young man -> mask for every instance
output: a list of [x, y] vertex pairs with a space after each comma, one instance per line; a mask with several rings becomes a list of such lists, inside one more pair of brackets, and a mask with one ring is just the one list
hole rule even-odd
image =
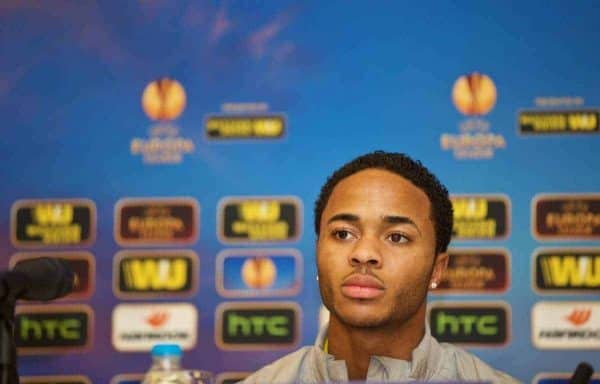
[[333, 173], [322, 188], [315, 205], [315, 228], [317, 236], [317, 263], [320, 292], [324, 304], [330, 312], [329, 328], [322, 331], [317, 345], [300, 349], [259, 370], [245, 379], [244, 383], [312, 383], [332, 381], [480, 380], [496, 383], [514, 383], [515, 379], [490, 367], [473, 355], [449, 344], [440, 344], [430, 335], [426, 322], [426, 299], [428, 290], [436, 289], [448, 262], [447, 247], [450, 241], [453, 220], [451, 203], [446, 189], [421, 163], [401, 154], [377, 151], [356, 158]]

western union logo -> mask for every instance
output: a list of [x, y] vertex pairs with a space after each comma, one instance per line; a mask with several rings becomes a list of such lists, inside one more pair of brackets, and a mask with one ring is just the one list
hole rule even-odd
[[46, 226], [53, 225], [69, 225], [73, 220], [73, 214], [74, 210], [72, 204], [40, 204], [34, 207], [34, 216], [35, 220], [38, 224]]
[[95, 226], [95, 206], [90, 200], [82, 199], [70, 199], [68, 200], [20, 200], [13, 205], [12, 212], [12, 239], [14, 244], [19, 245], [51, 246], [68, 245], [82, 245], [93, 241]]
[[593, 288], [600, 287], [600, 257], [593, 258], [588, 256], [584, 256], [578, 257], [574, 255], [555, 255], [541, 258], [540, 262], [544, 280], [557, 287], [588, 287]]
[[235, 220], [232, 225], [232, 229], [235, 234], [242, 235], [247, 235], [250, 239], [257, 240], [267, 240], [272, 239], [281, 240], [285, 240], [288, 235], [289, 229], [289, 223], [279, 220], [281, 215], [281, 207], [280, 202], [264, 200], [262, 201], [247, 201], [241, 202], [238, 206], [238, 213], [240, 220]]
[[197, 266], [197, 256], [192, 252], [158, 252], [130, 252], [124, 251], [117, 255], [115, 263], [116, 267], [115, 275], [117, 280], [115, 284], [115, 292], [117, 296], [126, 297], [147, 297], [171, 295], [175, 296], [188, 295], [197, 287], [195, 279], [198, 275]]
[[259, 116], [250, 116], [224, 115], [222, 116], [210, 116], [205, 121], [205, 130], [207, 138], [212, 139], [242, 139], [246, 138], [265, 139], [281, 138], [284, 134], [285, 130], [285, 121], [284, 117], [279, 115]]
[[567, 118], [569, 126], [573, 131], [593, 131], [598, 129], [598, 113], [573, 113], [569, 114]]
[[244, 201], [239, 206], [239, 213], [243, 221], [256, 222], [274, 222], [278, 220], [280, 216], [280, 204], [276, 201]]
[[265, 197], [267, 198], [231, 198], [220, 204], [220, 213], [219, 234], [222, 241], [255, 242], [291, 241], [299, 236], [301, 205], [298, 199], [292, 197], [276, 198]]
[[582, 251], [548, 251], [537, 254], [536, 259], [536, 276], [535, 280], [537, 288], [541, 290], [562, 290], [560, 291], [573, 290], [577, 291], [584, 290], [592, 290], [597, 292], [600, 288], [600, 251], [592, 251], [588, 252]]
[[452, 196], [451, 199], [453, 207], [454, 215], [453, 237], [456, 239], [493, 239], [506, 236], [508, 229], [508, 199], [500, 196], [481, 196], [473, 195], [471, 196]]
[[170, 291], [174, 291], [181, 290], [187, 283], [190, 266], [188, 260], [177, 258], [172, 259], [139, 259], [125, 260], [122, 262], [123, 280], [125, 286], [137, 291], [159, 291], [163, 290]]
[[574, 111], [522, 111], [519, 115], [519, 128], [521, 133], [526, 134], [543, 134], [566, 133], [572, 134], [589, 133], [599, 133], [599, 120], [600, 115], [597, 110], [576, 110]]
[[473, 220], [478, 219], [483, 219], [487, 217], [488, 211], [488, 203], [486, 199], [480, 198], [454, 198], [452, 202], [454, 213], [454, 217], [457, 219], [469, 219]]

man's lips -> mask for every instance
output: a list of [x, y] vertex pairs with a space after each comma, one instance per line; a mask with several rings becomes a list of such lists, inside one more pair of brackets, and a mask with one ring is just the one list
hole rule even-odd
[[384, 291], [384, 286], [374, 277], [367, 275], [352, 275], [343, 281], [341, 290], [343, 295], [349, 298], [356, 299], [372, 299], [383, 295]]

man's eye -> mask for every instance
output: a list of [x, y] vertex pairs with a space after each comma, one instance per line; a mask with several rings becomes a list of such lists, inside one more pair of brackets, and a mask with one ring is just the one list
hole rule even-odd
[[388, 236], [388, 238], [389, 240], [394, 243], [404, 243], [408, 241], [408, 238], [405, 236], [399, 233], [393, 233]]
[[340, 240], [346, 240], [350, 238], [351, 237], [351, 233], [349, 231], [343, 230], [338, 230], [334, 231], [334, 237]]

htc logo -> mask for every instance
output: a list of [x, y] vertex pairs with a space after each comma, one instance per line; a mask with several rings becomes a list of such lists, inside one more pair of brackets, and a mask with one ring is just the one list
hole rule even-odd
[[260, 337], [264, 336], [279, 337], [284, 337], [288, 336], [292, 333], [289, 327], [291, 320], [289, 315], [279, 315], [267, 316], [240, 314], [235, 312], [227, 313], [227, 335], [234, 337], [251, 337], [256, 336]]
[[446, 304], [434, 304], [429, 311], [429, 318], [432, 335], [442, 342], [489, 345], [500, 344], [505, 344], [508, 339], [509, 326], [508, 311], [506, 306], [502, 305], [477, 304], [471, 305], [466, 305], [461, 303], [456, 305]]
[[498, 317], [494, 315], [484, 315], [480, 316], [474, 315], [452, 315], [442, 311], [437, 314], [436, 327], [436, 333], [440, 334], [461, 335], [472, 335], [476, 334], [484, 336], [492, 336], [498, 334]]
[[89, 307], [81, 305], [69, 305], [59, 306], [49, 305], [47, 306], [19, 306], [15, 318], [15, 342], [20, 351], [27, 354], [50, 353], [62, 350], [70, 350], [74, 348], [86, 348], [91, 342], [92, 312]]
[[217, 344], [224, 349], [248, 349], [281, 348], [295, 344], [299, 338], [299, 310], [296, 303], [224, 303], [217, 308], [216, 331]]

